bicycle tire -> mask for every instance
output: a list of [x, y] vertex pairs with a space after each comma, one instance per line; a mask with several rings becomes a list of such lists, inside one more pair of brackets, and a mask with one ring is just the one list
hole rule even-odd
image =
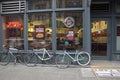
[[18, 53], [16, 56], [17, 60], [19, 63], [24, 64], [25, 63], [24, 60], [25, 62], [24, 57], [23, 53]]
[[48, 64], [55, 64], [55, 55], [56, 57], [55, 52], [51, 51], [53, 52], [50, 52], [50, 59], [49, 60], [45, 60], [45, 63]]
[[[56, 66], [61, 69], [63, 69], [69, 67], [70, 62], [69, 57], [65, 55], [66, 56], [62, 55], [58, 55], [55, 60]], [[64, 57], [63, 58], [63, 56], [64, 56]]]
[[50, 55], [53, 56], [48, 60], [44, 60], [46, 64], [55, 64], [55, 56], [54, 55]]
[[10, 61], [11, 57], [9, 53], [1, 53], [0, 58], [0, 62], [1, 60], [0, 64], [4, 66], [8, 65]]
[[91, 58], [88, 52], [81, 51], [83, 52], [79, 52], [77, 56], [77, 63], [82, 66], [85, 66], [89, 64], [91, 60]]
[[24, 59], [25, 65], [29, 67], [33, 67], [36, 66], [37, 62], [38, 59], [36, 55], [32, 53], [33, 54], [28, 54], [30, 53], [26, 54]]

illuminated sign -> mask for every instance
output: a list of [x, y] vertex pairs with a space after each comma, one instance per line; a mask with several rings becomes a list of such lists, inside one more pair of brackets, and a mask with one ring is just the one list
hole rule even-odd
[[35, 25], [35, 38], [44, 39], [45, 37], [45, 26], [43, 25]]
[[69, 28], [73, 27], [75, 23], [75, 21], [73, 17], [66, 17], [63, 23], [64, 23], [65, 26]]

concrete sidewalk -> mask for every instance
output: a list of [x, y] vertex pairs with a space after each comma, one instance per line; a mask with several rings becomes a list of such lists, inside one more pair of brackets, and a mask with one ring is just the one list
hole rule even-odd
[[[12, 64], [10, 64], [6, 66], [0, 66], [0, 80], [120, 80], [120, 75], [119, 75], [120, 71], [120, 61], [113, 61], [97, 60], [92, 60], [90, 65], [87, 67], [81, 67], [77, 65], [72, 65], [68, 68], [64, 69], [59, 69], [54, 65], [45, 65], [41, 64], [35, 67], [28, 67], [24, 65], [20, 64], [15, 65], [15, 66]], [[117, 72], [118, 76], [113, 76], [113, 72], [115, 72], [117, 71], [119, 72], [118, 74]], [[96, 73], [102, 72], [106, 71], [105, 75], [103, 72], [103, 74], [101, 73], [100, 76]]]

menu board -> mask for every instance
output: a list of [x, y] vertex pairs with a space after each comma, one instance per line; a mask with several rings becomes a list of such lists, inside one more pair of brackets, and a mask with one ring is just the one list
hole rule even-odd
[[69, 30], [67, 36], [67, 40], [74, 40], [74, 31], [73, 30]]
[[35, 38], [40, 39], [44, 39], [45, 37], [45, 26], [43, 25], [35, 25]]

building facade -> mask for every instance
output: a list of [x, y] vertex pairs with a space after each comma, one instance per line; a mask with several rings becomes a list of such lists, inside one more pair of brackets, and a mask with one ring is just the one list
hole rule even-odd
[[90, 53], [92, 57], [92, 59], [103, 59], [116, 60], [120, 60], [120, 29], [119, 25], [120, 21], [119, 15], [120, 1], [118, 0], [65, 0], [5, 0], [0, 2], [0, 12], [1, 10], [0, 17], [0, 24], [1, 28], [0, 33], [0, 49], [1, 53], [7, 46], [12, 47], [16, 47], [22, 50], [26, 53], [34, 47], [33, 42], [37, 41], [41, 44], [40, 48], [44, 47], [48, 49], [49, 50], [53, 50], [57, 53], [62, 50], [64, 49], [64, 42], [66, 39], [70, 42], [66, 49], [73, 50], [77, 49], [86, 51]]

